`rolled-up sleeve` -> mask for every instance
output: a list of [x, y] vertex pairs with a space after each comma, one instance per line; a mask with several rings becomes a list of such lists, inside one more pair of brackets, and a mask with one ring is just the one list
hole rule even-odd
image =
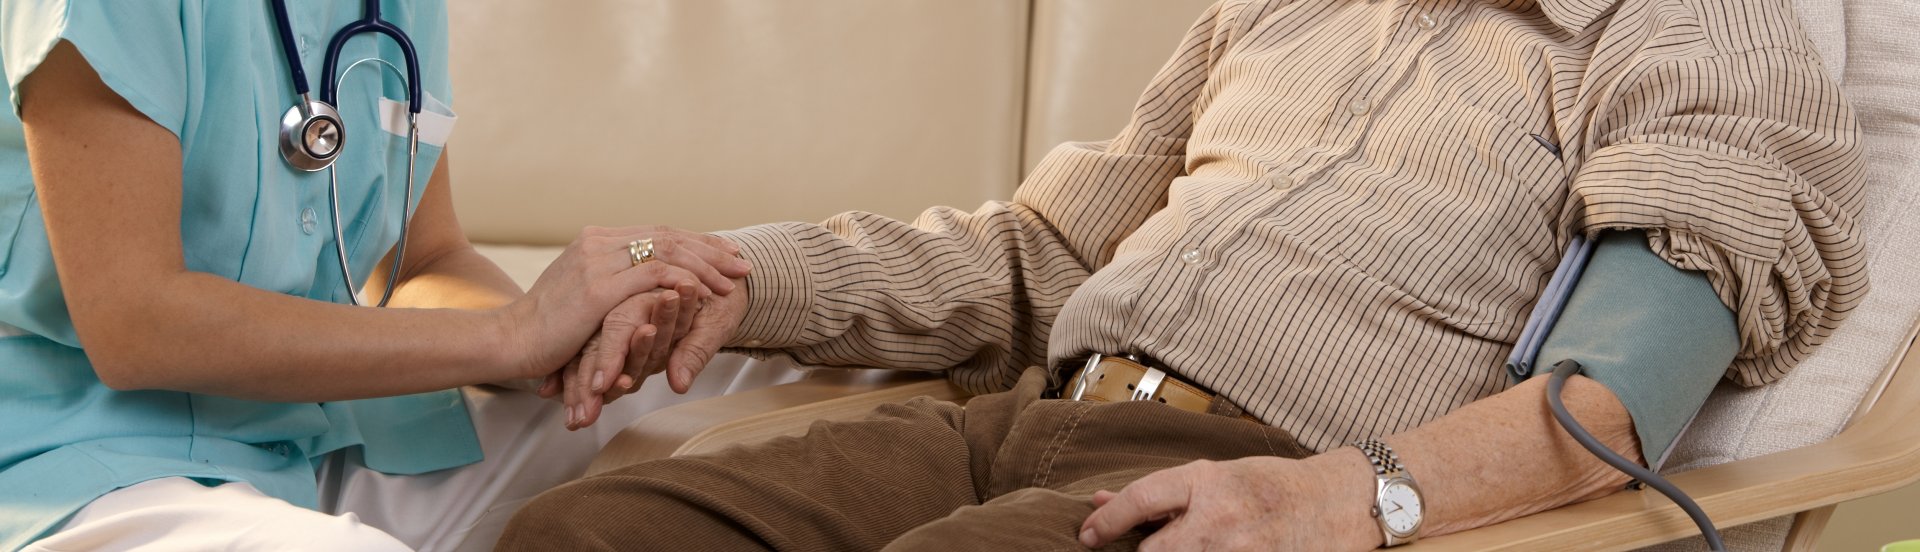
[[1739, 385], [1756, 386], [1777, 380], [1826, 340], [1869, 289], [1858, 223], [1865, 179], [1858, 124], [1838, 87], [1811, 54], [1796, 49], [1771, 47], [1693, 57], [1648, 55], [1626, 68], [1589, 128], [1589, 152], [1572, 180], [1562, 219], [1589, 235], [1611, 229], [1646, 229], [1651, 250], [1678, 268], [1704, 272], [1717, 295], [1735, 314], [1740, 336], [1740, 352], [1726, 374]]

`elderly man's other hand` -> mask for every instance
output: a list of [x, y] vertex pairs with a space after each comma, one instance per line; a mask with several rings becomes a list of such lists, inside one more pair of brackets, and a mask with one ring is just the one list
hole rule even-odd
[[1147, 475], [1118, 492], [1098, 491], [1092, 499], [1096, 509], [1083, 523], [1079, 537], [1083, 545], [1094, 548], [1111, 542], [1137, 526], [1158, 524], [1160, 528], [1143, 541], [1139, 550], [1366, 550], [1381, 546], [1384, 537], [1369, 514], [1374, 486], [1372, 472], [1363, 456], [1355, 449], [1343, 448], [1303, 460], [1261, 456], [1228, 461], [1199, 461]]

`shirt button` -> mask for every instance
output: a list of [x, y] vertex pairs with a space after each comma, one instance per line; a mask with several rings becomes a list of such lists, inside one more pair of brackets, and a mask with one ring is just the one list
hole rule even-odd
[[1436, 26], [1436, 22], [1429, 14], [1420, 14], [1417, 18], [1416, 22], [1419, 27], [1424, 30], [1431, 30]]
[[1201, 250], [1196, 248], [1185, 251], [1181, 256], [1180, 259], [1184, 262], [1190, 265], [1198, 265], [1203, 259], [1203, 254]]
[[1294, 181], [1291, 177], [1284, 175], [1275, 175], [1268, 178], [1268, 183], [1273, 189], [1283, 191], [1293, 187]]
[[315, 231], [317, 227], [317, 217], [313, 209], [310, 207], [303, 210], [300, 215], [299, 222], [300, 228], [303, 233], [307, 235], [312, 235]]
[[1355, 116], [1361, 116], [1366, 114], [1370, 108], [1369, 102], [1364, 98], [1354, 100], [1349, 103], [1348, 108], [1349, 112]]

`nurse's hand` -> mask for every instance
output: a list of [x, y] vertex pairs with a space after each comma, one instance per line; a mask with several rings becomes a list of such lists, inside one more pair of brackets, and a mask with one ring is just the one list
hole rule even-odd
[[[544, 377], [559, 370], [572, 361], [615, 307], [635, 296], [661, 289], [691, 289], [696, 297], [734, 291], [730, 274], [744, 275], [746, 264], [727, 251], [733, 244], [717, 237], [656, 227], [633, 228], [588, 228], [546, 269], [524, 297], [502, 310], [513, 328], [507, 345], [518, 360], [522, 377]], [[638, 239], [654, 239], [657, 262], [633, 265], [627, 244]]]

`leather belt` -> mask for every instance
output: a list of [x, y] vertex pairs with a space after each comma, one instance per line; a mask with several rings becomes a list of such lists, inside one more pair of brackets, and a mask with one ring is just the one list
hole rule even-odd
[[1262, 422], [1225, 398], [1203, 390], [1162, 369], [1151, 367], [1136, 357], [1109, 356], [1096, 354], [1088, 358], [1067, 382], [1061, 394], [1062, 399], [1102, 402], [1114, 402], [1138, 400], [1153, 400], [1182, 410], [1240, 418], [1257, 423]]

